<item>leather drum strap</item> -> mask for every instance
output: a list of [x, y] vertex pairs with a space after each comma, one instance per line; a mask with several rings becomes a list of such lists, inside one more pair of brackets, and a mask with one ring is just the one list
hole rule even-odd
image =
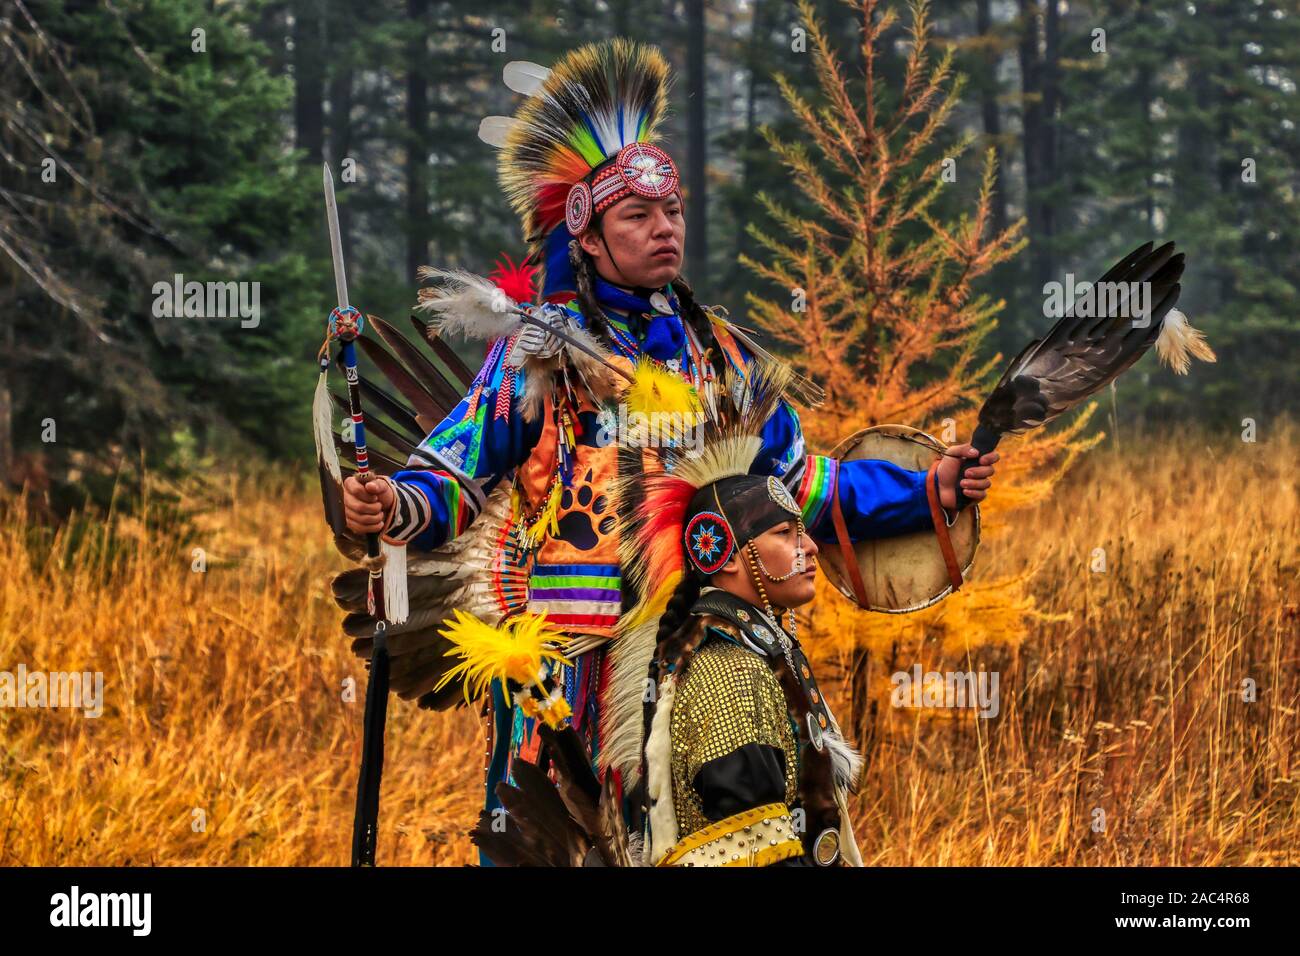
[[833, 526], [850, 581], [856, 602], [862, 609], [870, 609], [869, 601], [854, 549], [849, 537], [840, 502], [838, 474], [837, 473], [833, 492], [831, 513]]
[[927, 473], [926, 480], [927, 495], [932, 521], [953, 590], [958, 591], [964, 582], [950, 538], [947, 522], [939, 500], [935, 476], [939, 462], [937, 459]]

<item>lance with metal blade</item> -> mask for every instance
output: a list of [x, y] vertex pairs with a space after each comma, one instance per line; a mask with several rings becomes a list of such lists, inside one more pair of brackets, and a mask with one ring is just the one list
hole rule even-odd
[[[378, 809], [384, 752], [384, 734], [389, 686], [389, 656], [386, 639], [383, 575], [379, 533], [366, 534], [366, 558], [364, 563], [368, 570], [368, 610], [376, 622], [364, 708], [362, 750], [355, 811], [352, 850], [352, 866], [374, 866], [375, 860]], [[328, 335], [341, 343], [341, 353], [347, 382], [354, 441], [354, 459], [359, 480], [364, 483], [376, 478], [369, 466], [354, 340], [362, 333], [364, 321], [359, 311], [349, 305], [336, 199], [331, 171], [325, 164], [323, 175], [325, 202], [338, 305], [330, 314]]]

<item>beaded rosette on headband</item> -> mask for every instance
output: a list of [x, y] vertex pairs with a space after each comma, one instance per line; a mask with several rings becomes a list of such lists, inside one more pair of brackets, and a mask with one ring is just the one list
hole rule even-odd
[[766, 531], [793, 518], [801, 521], [801, 511], [789, 491], [779, 479], [745, 474], [716, 481], [698, 490], [687, 507], [683, 541], [686, 558], [703, 575], [712, 575], [723, 567], [737, 547], [744, 547]]
[[662, 199], [676, 192], [679, 186], [679, 175], [671, 158], [659, 147], [645, 143], [632, 143], [622, 148], [614, 159], [571, 187], [567, 198], [565, 223], [571, 235], [578, 236], [587, 229], [592, 220], [620, 201], [633, 195], [651, 199]]
[[660, 52], [652, 46], [617, 39], [576, 48], [550, 68], [517, 60], [504, 66], [503, 79], [509, 88], [528, 97], [513, 117], [489, 116], [480, 123], [479, 138], [500, 149], [498, 168], [502, 189], [522, 221], [525, 236], [531, 247], [530, 260], [537, 264], [542, 275], [542, 298], [551, 302], [570, 296], [577, 286], [567, 259], [569, 242], [615, 203], [634, 195], [658, 200], [679, 190], [679, 174], [669, 154], [652, 142], [666, 110], [670, 68]]

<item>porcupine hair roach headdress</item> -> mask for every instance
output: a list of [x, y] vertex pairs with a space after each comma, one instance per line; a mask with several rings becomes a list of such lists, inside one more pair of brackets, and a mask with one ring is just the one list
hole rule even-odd
[[508, 87], [529, 97], [514, 117], [489, 116], [480, 123], [480, 139], [501, 149], [498, 166], [500, 183], [513, 208], [520, 216], [533, 260], [543, 273], [542, 297], [549, 302], [572, 297], [576, 285], [568, 257], [568, 243], [609, 207], [631, 194], [660, 199], [678, 190], [679, 176], [673, 160], [654, 143], [657, 127], [666, 112], [670, 67], [656, 48], [620, 39], [575, 48], [550, 69], [522, 60], [505, 65], [503, 79]]
[[644, 735], [643, 708], [644, 682], [656, 648], [660, 620], [669, 601], [687, 574], [707, 576], [722, 568], [732, 551], [777, 523], [800, 515], [798, 506], [779, 479], [749, 474], [762, 446], [761, 429], [774, 410], [794, 373], [781, 362], [761, 369], [752, 366], [746, 379], [730, 374], [724, 379], [716, 414], [705, 421], [702, 447], [668, 449], [662, 471], [642, 472], [638, 450], [632, 449], [629, 467], [621, 465], [615, 500], [636, 502], [627, 514], [619, 516], [619, 550], [624, 579], [638, 599], [622, 616], [609, 652], [610, 674], [602, 703], [600, 766], [618, 769], [628, 787], [638, 776]]

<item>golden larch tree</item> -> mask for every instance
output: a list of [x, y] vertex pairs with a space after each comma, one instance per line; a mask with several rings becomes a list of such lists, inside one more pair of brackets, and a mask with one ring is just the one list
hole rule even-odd
[[[975, 281], [1025, 247], [1023, 218], [994, 235], [990, 227], [995, 158], [991, 149], [983, 157], [981, 186], [971, 208], [947, 219], [932, 211], [938, 197], [953, 186], [955, 164], [974, 138], [968, 133], [942, 149], [935, 141], [958, 101], [963, 78], [953, 73], [951, 48], [934, 57], [926, 2], [914, 3], [902, 82], [889, 107], [878, 65], [882, 37], [898, 17], [875, 0], [860, 2], [862, 75], [852, 79], [841, 64], [810, 2], [798, 4], [815, 64], [820, 102], [811, 102], [782, 74], [776, 79], [786, 102], [806, 132], [806, 142], [787, 142], [766, 126], [762, 134], [790, 172], [811, 214], [802, 214], [764, 194], [758, 198], [778, 230], [748, 229], [766, 255], [741, 259], [750, 270], [787, 292], [784, 299], [747, 295], [750, 318], [779, 343], [794, 366], [826, 387], [826, 404], [804, 419], [810, 441], [824, 447], [862, 427], [889, 422], [917, 425], [949, 444], [972, 433], [979, 404], [1002, 363], [1002, 355], [980, 362], [978, 347], [994, 326], [1005, 301], [974, 290]], [[814, 656], [839, 658], [850, 676], [854, 722], [865, 745], [874, 734], [873, 713], [890, 688], [890, 673], [918, 662], [928, 671], [945, 661], [966, 664], [975, 648], [1018, 643], [1031, 621], [1045, 619], [1025, 587], [1030, 571], [1012, 578], [980, 579], [978, 557], [973, 578], [959, 593], [924, 611], [899, 616], [861, 612], [823, 579], [812, 620]], [[1075, 457], [1102, 437], [1081, 438], [1091, 406], [1066, 427], [1003, 443], [994, 491], [982, 507], [983, 547], [999, 538], [1007, 511], [1031, 505], [1047, 496]]]

